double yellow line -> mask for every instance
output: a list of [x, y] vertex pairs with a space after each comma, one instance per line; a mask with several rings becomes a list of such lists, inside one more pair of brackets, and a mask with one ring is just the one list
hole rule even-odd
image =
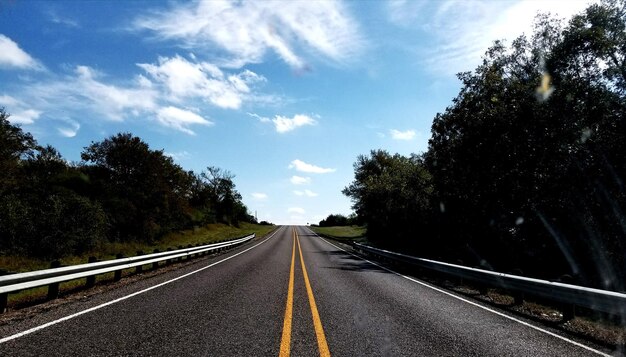
[[292, 253], [287, 299], [279, 357], [286, 357], [290, 355], [291, 335], [293, 304], [294, 278], [295, 258], [295, 248], [297, 243], [302, 269], [310, 307], [312, 314], [313, 322], [316, 335], [319, 352], [321, 357], [330, 357], [330, 353], [315, 300], [306, 269], [298, 236], [296, 230], [292, 228], [292, 236], [293, 240]]

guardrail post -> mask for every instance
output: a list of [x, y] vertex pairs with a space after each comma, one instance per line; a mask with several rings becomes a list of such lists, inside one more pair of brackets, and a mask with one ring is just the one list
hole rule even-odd
[[[93, 275], [86, 278], [86, 287], [89, 288], [93, 287], [95, 285], [96, 277], [97, 276]], [[88, 259], [88, 263], [93, 263], [97, 261], [97, 258], [93, 256], [90, 256]]]
[[[180, 245], [178, 246], [178, 250], [183, 249], [183, 247], [184, 246]], [[182, 261], [183, 259], [183, 257], [179, 257], [181, 258], [177, 258], [177, 261]]]
[[[114, 281], [117, 281], [121, 280], [122, 274], [122, 270], [116, 270], [114, 273]], [[123, 254], [119, 253], [116, 255], [116, 259], [120, 259], [124, 257]]]
[[[465, 282], [463, 278], [464, 277], [458, 277], [457, 281], [458, 285], [463, 286]], [[464, 264], [463, 260], [458, 259], [456, 262], [456, 264], [463, 266]]]
[[[143, 267], [142, 265], [138, 265], [136, 268], [135, 273], [137, 274], [142, 273], [143, 269]], [[137, 250], [137, 256], [140, 256], [144, 254], [143, 251], [139, 250], [138, 252]]]
[[[488, 296], [489, 287], [486, 285], [480, 282], [476, 282], [473, 284], [478, 291], [479, 291], [479, 295], [486, 296]], [[483, 269], [482, 265], [480, 266], [473, 266], [473, 268], [478, 269]]]
[[[172, 259], [167, 259], [166, 262], [167, 266], [168, 265], [172, 263]], [[168, 252], [172, 251], [172, 248], [168, 247], [167, 250]]]
[[[561, 310], [563, 317], [563, 321], [568, 321], [574, 318], [575, 316], [575, 305], [571, 304], [560, 304], [559, 309]], [[560, 282], [568, 284], [573, 284], [575, 283], [575, 279], [571, 275], [565, 274], [560, 277]]]
[[[189, 254], [187, 259], [190, 260], [188, 259], [192, 259], [194, 254], [191, 253]], [[190, 243], [189, 245], [188, 243], [187, 248], [191, 248], [193, 247]]]
[[[158, 261], [153, 263], [152, 268], [154, 270], [158, 269], [159, 265]], [[160, 252], [159, 249], [154, 249], [153, 253], [158, 253]]]
[[3, 293], [5, 294], [0, 294], [0, 314], [3, 313], [4, 313], [7, 311], [8, 299], [8, 293]]
[[[524, 293], [520, 291], [513, 292], [513, 295], [514, 300], [513, 304], [517, 306], [523, 304], [524, 300]], [[520, 269], [516, 269], [512, 271], [512, 275], [523, 276], [523, 271]]]
[[[53, 300], [57, 298], [58, 298], [59, 292], [59, 283], [53, 283], [48, 286], [48, 294], [47, 296], [48, 300]], [[61, 266], [61, 264], [59, 260], [51, 262], [50, 268], [57, 268]]]

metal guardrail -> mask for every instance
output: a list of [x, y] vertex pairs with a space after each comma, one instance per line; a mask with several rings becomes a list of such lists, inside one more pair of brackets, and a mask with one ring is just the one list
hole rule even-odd
[[5, 312], [8, 299], [8, 294], [43, 286], [49, 286], [48, 296], [58, 294], [58, 283], [84, 278], [88, 278], [107, 273], [116, 272], [121, 278], [121, 270], [141, 267], [148, 264], [157, 264], [163, 261], [181, 258], [225, 248], [233, 247], [244, 243], [255, 238], [255, 233], [247, 236], [229, 241], [170, 251], [109, 260], [42, 270], [0, 276], [0, 313]]
[[617, 292], [591, 288], [557, 282], [526, 277], [473, 268], [416, 257], [372, 247], [358, 243], [353, 243], [354, 247], [361, 251], [384, 257], [418, 266], [422, 268], [435, 271], [488, 286], [497, 287], [516, 294], [519, 300], [524, 295], [538, 297], [564, 305], [578, 306], [619, 316], [626, 319], [626, 294]]

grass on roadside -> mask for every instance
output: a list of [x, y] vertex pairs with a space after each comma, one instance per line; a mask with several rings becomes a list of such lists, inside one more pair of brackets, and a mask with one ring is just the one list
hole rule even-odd
[[[80, 255], [66, 257], [60, 260], [62, 265], [72, 265], [86, 263], [89, 257], [93, 256], [100, 260], [114, 259], [119, 252], [128, 257], [137, 255], [138, 250], [147, 255], [155, 250], [164, 251], [169, 248], [176, 249], [181, 246], [211, 243], [215, 241], [234, 238], [254, 233], [258, 236], [266, 235], [275, 226], [265, 226], [246, 223], [242, 223], [239, 228], [222, 224], [212, 224], [191, 230], [172, 233], [153, 243], [129, 242], [106, 242], [101, 244], [93, 250]], [[9, 272], [23, 272], [50, 268], [50, 261], [41, 259], [19, 256], [0, 256], [0, 269]]]
[[[180, 246], [203, 244], [239, 237], [254, 233], [258, 236], [262, 236], [270, 232], [276, 226], [265, 226], [243, 223], [238, 228], [222, 224], [213, 224], [191, 230], [169, 234], [153, 244], [133, 242], [123, 243], [118, 242], [101, 244], [97, 249], [78, 256], [70, 256], [61, 260], [61, 265], [73, 265], [87, 262], [89, 256], [94, 256], [99, 260], [114, 259], [119, 252], [125, 256], [135, 256], [138, 250], [148, 254], [157, 249], [164, 252], [168, 248], [176, 249]], [[0, 256], [0, 269], [12, 272], [22, 272], [50, 268], [50, 261], [20, 256]], [[47, 294], [48, 286], [16, 292], [9, 295], [8, 305], [12, 307], [31, 304], [35, 302], [45, 301]], [[82, 288], [85, 284], [85, 278], [61, 283], [59, 289], [61, 293], [71, 291]], [[97, 275], [96, 282], [109, 281], [113, 280], [113, 273]], [[135, 268], [123, 270], [123, 276], [133, 275]], [[151, 264], [143, 266], [144, 271], [150, 270]]]
[[342, 226], [326, 227], [312, 226], [309, 228], [315, 232], [315, 233], [333, 238], [333, 239], [349, 241], [360, 241], [364, 239], [366, 231], [366, 228], [362, 226]]

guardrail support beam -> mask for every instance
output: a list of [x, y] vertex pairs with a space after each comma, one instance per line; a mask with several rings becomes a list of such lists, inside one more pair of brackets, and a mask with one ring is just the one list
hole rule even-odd
[[[142, 265], [138, 265], [135, 270], [135, 273], [138, 274], [143, 272], [143, 267]], [[140, 256], [144, 254], [143, 251], [137, 251], [137, 256]]]
[[[114, 273], [114, 281], [117, 281], [121, 280], [122, 274], [122, 270], [116, 270]], [[119, 253], [116, 255], [116, 259], [120, 259], [124, 257], [123, 254]]]
[[[152, 266], [153, 271], [154, 270], [158, 269], [159, 265], [159, 262], [154, 262]], [[158, 253], [160, 252], [159, 249], [154, 249], [153, 253]]]
[[[90, 276], [86, 278], [86, 287], [89, 288], [93, 287], [95, 284], [96, 280], [96, 276], [94, 275], [95, 276]], [[93, 256], [90, 256], [88, 259], [88, 263], [93, 263], [97, 261], [97, 258]]]
[[[49, 300], [53, 300], [58, 298], [59, 294], [59, 283], [53, 283], [48, 286], [48, 292], [47, 299]], [[61, 266], [60, 261], [52, 261], [50, 267], [53, 268], [57, 268]]]
[[4, 313], [7, 311], [8, 299], [8, 293], [3, 293], [5, 294], [0, 294], [0, 314]]
[[[172, 259], [167, 259], [166, 262], [167, 266], [168, 265], [172, 263]], [[168, 252], [172, 251], [172, 248], [167, 248], [167, 250]]]

